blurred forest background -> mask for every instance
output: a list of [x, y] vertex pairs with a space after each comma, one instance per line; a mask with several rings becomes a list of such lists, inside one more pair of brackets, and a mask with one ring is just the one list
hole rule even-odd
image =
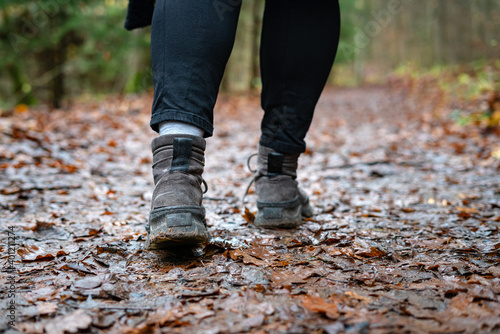
[[[129, 32], [123, 29], [127, 0], [83, 0], [77, 1], [55, 0], [3, 0], [0, 4], [0, 110], [36, 104], [46, 104], [57, 109], [73, 99], [96, 99], [108, 94], [138, 93], [152, 89], [152, 77], [150, 67], [149, 35], [150, 28]], [[340, 0], [342, 11], [342, 32], [341, 43], [335, 67], [330, 79], [331, 84], [351, 86], [365, 84], [382, 83], [395, 76], [432, 75], [438, 77], [446, 75], [449, 84], [466, 84], [474, 88], [471, 94], [480, 94], [485, 91], [498, 92], [500, 65], [500, 2], [496, 0]], [[244, 0], [242, 6], [236, 43], [221, 87], [223, 91], [233, 93], [257, 91], [260, 85], [258, 57], [260, 29], [265, 0]]]

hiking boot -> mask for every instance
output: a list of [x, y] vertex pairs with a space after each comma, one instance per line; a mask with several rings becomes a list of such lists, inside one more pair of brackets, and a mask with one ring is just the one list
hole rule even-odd
[[299, 187], [296, 178], [296, 173], [299, 154], [289, 155], [285, 155], [267, 147], [259, 146], [257, 174], [255, 178], [255, 184], [257, 196], [257, 203], [258, 211], [254, 223], [257, 226], [269, 228], [295, 228], [303, 223], [302, 217], [311, 217], [313, 213], [307, 194]]
[[154, 139], [151, 144], [153, 153], [153, 174], [155, 186], [152, 199], [152, 205], [148, 224], [146, 228], [148, 232], [145, 248], [151, 250], [170, 248], [178, 246], [191, 246], [208, 242], [210, 238], [205, 221], [205, 212], [202, 202], [203, 195], [201, 186], [202, 182], [206, 186], [203, 180], [205, 140], [200, 137], [185, 135], [163, 135]]

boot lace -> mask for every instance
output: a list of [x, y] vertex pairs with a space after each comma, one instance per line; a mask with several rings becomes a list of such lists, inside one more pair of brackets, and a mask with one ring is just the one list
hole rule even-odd
[[204, 187], [204, 189], [202, 193], [204, 194], [208, 192], [208, 185], [206, 181], [202, 178], [202, 183]]
[[254, 173], [254, 175], [251, 180], [247, 187], [243, 197], [242, 198], [242, 203], [245, 203], [246, 196], [247, 196], [252, 185], [254, 183], [257, 176], [256, 171], [257, 173], [257, 169], [252, 169], [250, 163], [252, 158], [258, 155], [258, 153], [253, 153], [255, 154], [250, 155], [247, 160], [247, 167], [250, 172]]

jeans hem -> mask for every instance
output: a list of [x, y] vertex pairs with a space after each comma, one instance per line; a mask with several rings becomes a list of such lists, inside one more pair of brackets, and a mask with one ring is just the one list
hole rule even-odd
[[304, 153], [306, 149], [305, 145], [295, 145], [275, 140], [269, 140], [264, 137], [261, 137], [260, 141], [259, 139], [259, 144], [263, 146], [271, 148], [281, 153], [286, 154], [299, 154]]
[[195, 114], [179, 110], [168, 109], [158, 113], [154, 114], [151, 119], [150, 125], [153, 131], [159, 132], [159, 124], [166, 121], [177, 121], [186, 123], [201, 128], [204, 132], [204, 136], [205, 138], [213, 136], [213, 126], [210, 122], [203, 118]]

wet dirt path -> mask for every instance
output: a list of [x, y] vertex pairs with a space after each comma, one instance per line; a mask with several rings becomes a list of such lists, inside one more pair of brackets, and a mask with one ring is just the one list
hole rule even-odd
[[[90, 333], [381, 333], [393, 332], [438, 333], [483, 333], [500, 331], [500, 190], [498, 138], [456, 126], [446, 115], [450, 110], [435, 96], [408, 95], [405, 91], [381, 87], [357, 89], [327, 89], [321, 99], [307, 140], [309, 149], [300, 159], [299, 182], [308, 190], [316, 215], [296, 231], [265, 230], [252, 227], [252, 213], [256, 212], [255, 197], [251, 192], [243, 204], [241, 200], [252, 174], [246, 167], [247, 158], [256, 151], [261, 114], [258, 98], [221, 97], [217, 105], [215, 136], [208, 140], [205, 178], [210, 188], [204, 201], [213, 242], [200, 249], [159, 254], [143, 251], [144, 229], [152, 190], [150, 141], [154, 135], [148, 128], [150, 96], [111, 99], [92, 104], [74, 105], [70, 111], [47, 112], [40, 109], [0, 119], [0, 167], [2, 250], [1, 311], [5, 319], [9, 278], [15, 276], [17, 329], [33, 333], [60, 333], [79, 330]], [[9, 270], [7, 227], [16, 237], [14, 272]], [[1, 322], [0, 330], [7, 329], [6, 322]]]

